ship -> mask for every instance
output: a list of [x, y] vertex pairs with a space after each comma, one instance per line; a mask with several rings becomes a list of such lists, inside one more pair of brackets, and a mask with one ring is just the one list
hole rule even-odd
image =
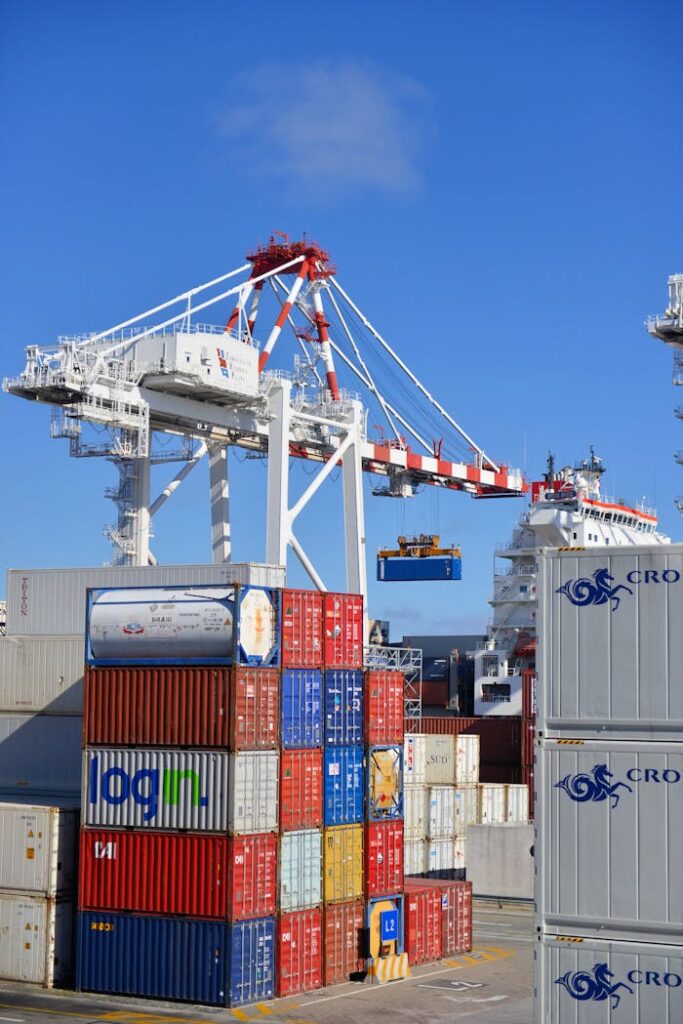
[[547, 469], [541, 480], [530, 483], [530, 504], [520, 518], [508, 542], [496, 549], [494, 559], [493, 616], [484, 639], [470, 655], [474, 662], [474, 715], [522, 715], [523, 672], [535, 668], [537, 595], [536, 590], [537, 557], [540, 549], [547, 547], [601, 547], [668, 544], [671, 538], [658, 531], [656, 511], [643, 503], [629, 504], [622, 498], [606, 497], [601, 490], [605, 466], [591, 446], [588, 457], [575, 465], [556, 469], [553, 454], [548, 456]]

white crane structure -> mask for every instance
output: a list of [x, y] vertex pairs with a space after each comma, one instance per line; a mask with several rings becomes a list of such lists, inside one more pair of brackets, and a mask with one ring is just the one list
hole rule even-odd
[[[494, 463], [425, 387], [339, 284], [327, 253], [309, 240], [293, 241], [280, 234], [248, 256], [245, 264], [95, 334], [59, 338], [57, 347], [28, 346], [25, 370], [2, 383], [5, 392], [54, 406], [51, 435], [68, 439], [73, 457], [105, 457], [116, 465], [119, 485], [106, 491], [117, 509], [116, 522], [105, 530], [113, 546], [113, 565], [156, 564], [150, 544], [153, 518], [202, 458], [209, 462], [213, 562], [231, 560], [228, 451], [233, 446], [268, 460], [266, 562], [285, 565], [290, 546], [317, 588], [327, 589], [295, 530], [297, 517], [336, 467], [340, 467], [343, 489], [347, 588], [367, 596], [363, 486], [364, 471], [379, 479], [374, 494], [409, 497], [423, 484], [466, 492], [476, 497], [518, 496], [527, 488], [520, 472]], [[291, 497], [289, 467], [292, 456], [322, 464], [298, 499]], [[151, 492], [151, 465], [175, 460], [182, 468], [153, 500]], [[224, 309], [222, 325], [206, 324], [208, 309]], [[276, 343], [289, 368], [274, 367]], [[369, 416], [379, 424], [375, 439], [368, 436]], [[339, 384], [342, 374], [359, 389], [351, 392]], [[266, 298], [273, 316], [266, 321]]]
[[[683, 274], [675, 274], [668, 277], [668, 303], [664, 313], [650, 316], [646, 322], [646, 326], [650, 335], [660, 339], [672, 347], [673, 353], [673, 383], [677, 386], [683, 386]], [[683, 420], [683, 406], [679, 405], [675, 407], [675, 415]], [[678, 450], [675, 454], [675, 459], [679, 464], [683, 464], [683, 451]], [[676, 499], [677, 508], [683, 515], [683, 496]]]

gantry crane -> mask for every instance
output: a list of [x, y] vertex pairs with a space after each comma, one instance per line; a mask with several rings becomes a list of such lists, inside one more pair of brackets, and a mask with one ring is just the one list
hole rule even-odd
[[[668, 305], [663, 314], [650, 316], [646, 322], [646, 326], [650, 335], [658, 338], [670, 345], [673, 351], [673, 384], [679, 386], [683, 386], [683, 274], [670, 275], [668, 282]], [[676, 505], [680, 513], [683, 514], [683, 496], [676, 498]], [[683, 406], [679, 405], [675, 407], [675, 415], [683, 420]], [[678, 450], [675, 454], [675, 459], [679, 464], [683, 464], [683, 451]]]
[[[328, 254], [316, 243], [278, 235], [249, 254], [245, 264], [105, 330], [88, 335], [60, 337], [55, 347], [29, 345], [24, 372], [3, 382], [5, 392], [54, 406], [51, 436], [68, 439], [73, 457], [106, 457], [118, 467], [119, 483], [106, 492], [117, 508], [117, 521], [105, 530], [113, 546], [113, 564], [143, 565], [157, 562], [150, 547], [152, 518], [204, 456], [209, 464], [213, 561], [231, 560], [228, 451], [233, 445], [268, 461], [266, 562], [285, 565], [290, 546], [317, 587], [326, 588], [294, 529], [298, 516], [336, 466], [342, 468], [347, 587], [366, 596], [365, 537], [362, 474], [366, 472], [385, 479], [379, 493], [409, 497], [423, 483], [480, 497], [519, 496], [526, 488], [520, 472], [494, 463], [419, 380], [339, 284]], [[322, 466], [297, 501], [290, 498], [289, 465], [291, 457], [317, 462]], [[149, 487], [152, 463], [179, 460], [182, 468], [153, 501]], [[287, 370], [274, 367], [272, 360], [278, 339], [286, 328], [297, 350]], [[227, 322], [217, 325], [204, 322], [207, 310], [227, 304]], [[335, 361], [364, 394], [340, 386]], [[368, 436], [369, 409], [380, 422], [377, 437]], [[262, 309], [268, 293], [272, 319], [266, 322]], [[100, 432], [95, 442], [88, 432], [94, 425]], [[429, 431], [442, 433], [438, 440], [428, 441]]]

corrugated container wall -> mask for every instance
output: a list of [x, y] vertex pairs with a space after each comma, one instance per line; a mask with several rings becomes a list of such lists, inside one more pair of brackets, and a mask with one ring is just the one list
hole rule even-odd
[[365, 871], [366, 893], [367, 897], [374, 897], [389, 893], [402, 891], [403, 887], [403, 821], [391, 821], [384, 823], [368, 823], [365, 827]]
[[405, 947], [410, 965], [413, 966], [434, 961], [441, 957], [442, 941], [442, 928], [441, 893], [438, 887], [432, 886], [417, 887], [412, 885], [406, 890], [405, 905]]
[[69, 985], [72, 972], [72, 944], [73, 905], [70, 899], [58, 901], [49, 898], [0, 891], [0, 979], [40, 984], [48, 988], [58, 985]]
[[362, 745], [364, 738], [364, 702], [363, 698], [364, 682], [363, 674], [360, 670], [338, 669], [327, 669], [324, 674], [324, 735], [325, 745]]
[[320, 830], [302, 830], [282, 834], [280, 841], [280, 909], [283, 913], [317, 906], [321, 903], [322, 849], [322, 834]]
[[474, 784], [479, 780], [479, 737], [472, 735], [464, 736], [428, 735], [426, 739], [425, 756], [425, 783], [432, 785]]
[[230, 921], [269, 916], [275, 913], [277, 892], [277, 837], [273, 834], [257, 834], [233, 837], [128, 831], [83, 830], [81, 837], [79, 908], [216, 918]]
[[282, 596], [282, 667], [287, 668], [321, 668], [323, 663], [323, 596], [317, 591], [284, 589]]
[[377, 580], [394, 582], [409, 581], [456, 581], [462, 579], [462, 563], [460, 558], [451, 555], [414, 558], [377, 558]]
[[511, 822], [525, 822], [529, 820], [529, 791], [527, 785], [510, 785], [507, 787], [506, 800], [506, 821]]
[[402, 673], [390, 671], [371, 671], [366, 673], [365, 694], [365, 741], [368, 745], [389, 744], [399, 744], [403, 742], [404, 734], [404, 694], [405, 680]]
[[230, 755], [229, 782], [229, 832], [234, 833], [266, 832], [277, 830], [278, 824], [279, 760], [279, 751], [242, 751]]
[[405, 840], [403, 852], [404, 858], [404, 877], [411, 876], [420, 876], [426, 874], [429, 866], [428, 849], [427, 842], [423, 839], [413, 839], [409, 840]]
[[452, 878], [459, 879], [465, 877], [466, 862], [466, 836], [458, 836], [454, 838], [428, 840], [426, 843], [427, 871], [438, 878]]
[[285, 568], [256, 563], [222, 563], [203, 565], [173, 565], [132, 567], [41, 569], [26, 570], [12, 569], [7, 572], [7, 635], [39, 635], [84, 635], [86, 590], [90, 588], [160, 586], [198, 586], [235, 583], [280, 588], [285, 585]]
[[460, 786], [455, 789], [455, 835], [464, 835], [468, 826], [479, 823], [479, 799], [478, 786], [474, 785]]
[[282, 750], [280, 756], [280, 831], [286, 831], [316, 828], [323, 824], [323, 755], [321, 750], [303, 749], [301, 750]]
[[79, 795], [81, 787], [81, 765], [82, 721], [80, 716], [4, 715], [0, 714], [0, 791], [6, 794], [17, 793]]
[[502, 784], [482, 784], [479, 788], [480, 810], [479, 816], [482, 824], [502, 823], [506, 821], [506, 786]]
[[229, 745], [233, 751], [277, 749], [279, 742], [280, 716], [280, 673], [275, 669], [246, 666], [234, 667], [230, 675], [230, 692]]
[[294, 913], [282, 914], [278, 921], [277, 982], [277, 994], [282, 997], [320, 988], [322, 984], [322, 915], [320, 909], [311, 909]]
[[363, 600], [361, 596], [326, 592], [323, 596], [324, 604], [324, 665], [329, 668], [339, 668], [360, 669], [363, 665], [363, 643], [364, 619]]
[[405, 839], [417, 839], [422, 838], [426, 835], [429, 818], [429, 788], [422, 785], [405, 785], [403, 793], [404, 800]]
[[333, 985], [348, 981], [351, 975], [366, 971], [365, 945], [365, 919], [363, 902], [359, 900], [354, 902], [326, 905], [323, 912], [323, 985]]
[[450, 838], [457, 834], [455, 814], [456, 799], [455, 801], [456, 789], [452, 786], [431, 786], [429, 790], [429, 815], [427, 821], [426, 837], [431, 839]]
[[680, 680], [683, 655], [683, 544], [661, 546], [578, 552], [545, 551], [540, 559], [538, 728], [549, 738], [570, 731], [575, 738], [612, 738], [629, 740], [678, 739], [683, 735], [683, 687]]
[[84, 642], [82, 630], [79, 636], [0, 636], [0, 712], [66, 715], [81, 715], [83, 703], [83, 682]]
[[281, 683], [281, 737], [282, 747], [286, 749], [313, 748], [322, 746], [322, 671], [315, 669], [287, 669], [282, 672]]
[[2, 803], [0, 809], [0, 889], [40, 894], [54, 899], [59, 893], [70, 893], [76, 889], [77, 835], [79, 820], [79, 810], [40, 805]]
[[463, 952], [469, 951], [472, 947], [472, 883], [464, 881], [451, 882], [442, 880], [438, 884], [441, 894], [442, 920], [442, 957], [448, 957]]
[[350, 824], [363, 821], [365, 813], [365, 758], [364, 749], [359, 747], [328, 747], [324, 753], [324, 825], [333, 825]]
[[345, 902], [364, 896], [364, 829], [362, 823], [325, 828], [323, 834], [323, 899], [325, 903], [338, 902]]
[[435, 735], [478, 735], [480, 739], [480, 765], [504, 765], [519, 764], [520, 756], [520, 718], [492, 716], [484, 717], [466, 717], [454, 716], [428, 717], [421, 718], [420, 728], [424, 734]]
[[403, 751], [399, 745], [389, 747], [368, 747], [368, 798], [367, 811], [369, 820], [380, 820], [399, 819], [403, 817], [403, 776], [402, 769]]

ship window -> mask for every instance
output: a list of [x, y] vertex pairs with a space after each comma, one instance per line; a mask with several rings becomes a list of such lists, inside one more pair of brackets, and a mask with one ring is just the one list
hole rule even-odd
[[520, 593], [526, 594], [528, 591], [528, 586], [526, 585], [520, 585]]
[[482, 695], [481, 699], [483, 703], [495, 703], [510, 702], [511, 698], [511, 688], [509, 684], [498, 683], [494, 684], [482, 684]]
[[575, 531], [573, 534], [573, 539], [576, 540], [577, 538], [577, 534]]

